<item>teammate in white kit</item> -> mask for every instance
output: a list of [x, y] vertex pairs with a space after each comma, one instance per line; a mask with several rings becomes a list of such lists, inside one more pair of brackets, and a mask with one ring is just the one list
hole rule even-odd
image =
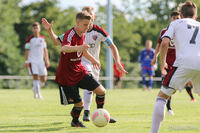
[[[100, 47], [101, 42], [103, 42], [109, 46], [111, 50], [118, 69], [124, 73], [127, 73], [123, 67], [120, 62], [120, 59], [118, 51], [115, 45], [114, 44], [106, 31], [100, 27], [94, 24], [93, 24], [95, 17], [95, 15], [93, 7], [87, 6], [83, 8], [82, 11], [86, 11], [90, 13], [93, 17], [92, 23], [91, 23], [88, 31], [85, 36], [85, 43], [90, 45], [90, 47], [88, 50], [91, 55], [97, 60], [99, 61]], [[83, 121], [90, 121], [90, 116], [89, 118], [90, 111], [90, 107], [93, 95], [92, 91], [89, 91], [85, 89], [84, 92], [83, 100], [84, 106], [84, 112]], [[50, 25], [44, 17], [42, 20], [42, 23], [45, 28], [48, 32], [51, 38], [54, 42], [55, 44], [60, 45], [62, 41], [63, 37], [63, 35], [59, 36], [55, 35], [52, 29], [53, 23], [52, 21]], [[92, 74], [96, 80], [99, 80], [99, 70], [94, 68], [93, 69], [93, 65], [87, 59], [83, 57], [82, 59], [82, 63], [86, 68], [88, 72], [92, 73]], [[110, 123], [114, 123], [116, 122], [113, 118], [112, 120], [111, 118]]]
[[166, 74], [165, 66], [166, 64], [166, 56], [170, 40], [174, 37], [175, 44], [176, 50], [176, 59], [172, 67], [167, 74], [162, 84], [161, 90], [158, 95], [157, 99], [155, 103], [153, 114], [152, 123], [151, 133], [158, 133], [161, 123], [164, 118], [165, 114], [165, 106], [168, 98], [176, 92], [176, 90], [183, 89], [185, 85], [188, 81], [192, 82], [194, 88], [194, 92], [200, 94], [200, 57], [200, 34], [199, 30], [200, 26], [200, 23], [195, 20], [197, 15], [197, 9], [196, 4], [190, 1], [186, 1], [185, 3], [180, 4], [180, 15], [182, 19], [176, 20], [170, 23], [169, 27], [165, 33], [162, 37], [161, 50], [161, 70], [162, 74]]
[[[49, 67], [50, 66], [48, 54], [45, 38], [41, 35], [40, 34], [40, 24], [37, 22], [36, 22], [32, 24], [32, 29], [33, 35], [29, 36], [25, 45], [25, 59], [26, 59], [25, 63], [25, 67], [28, 68], [29, 72], [33, 77], [33, 88], [34, 98], [39, 99], [43, 98], [40, 92], [40, 85], [44, 85], [46, 81], [47, 77], [47, 71], [46, 67]], [[45, 59], [45, 64], [44, 62]], [[45, 65], [46, 62], [46, 66]]]

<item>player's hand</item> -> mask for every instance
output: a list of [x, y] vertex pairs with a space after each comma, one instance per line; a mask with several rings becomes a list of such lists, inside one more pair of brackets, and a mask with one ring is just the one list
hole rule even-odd
[[117, 69], [121, 72], [127, 74], [128, 73], [121, 64], [120, 62], [116, 62]]
[[87, 49], [91, 47], [87, 44], [83, 44], [82, 46], [81, 44], [81, 51], [87, 50], [85, 51], [89, 50]]
[[51, 25], [45, 18], [42, 18], [42, 24], [43, 26], [47, 31], [52, 29], [53, 25], [53, 21], [51, 21]]
[[95, 69], [99, 69], [100, 70], [101, 69], [101, 65], [99, 61], [95, 60], [94, 62], [91, 62], [93, 66]]
[[49, 68], [50, 66], [50, 62], [48, 61], [46, 61], [46, 68]]
[[154, 66], [157, 62], [157, 58], [153, 58], [151, 62], [151, 65]]

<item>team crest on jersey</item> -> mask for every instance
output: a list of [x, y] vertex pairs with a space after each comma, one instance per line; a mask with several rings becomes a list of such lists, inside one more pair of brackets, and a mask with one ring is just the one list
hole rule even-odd
[[174, 47], [175, 46], [175, 42], [173, 38], [170, 42], [170, 47]]
[[80, 57], [82, 53], [82, 51], [77, 51], [77, 57]]
[[90, 48], [94, 48], [95, 47], [95, 43], [91, 43], [89, 44]]
[[95, 40], [96, 42], [97, 38], [97, 35], [93, 35], [92, 37], [94, 41]]

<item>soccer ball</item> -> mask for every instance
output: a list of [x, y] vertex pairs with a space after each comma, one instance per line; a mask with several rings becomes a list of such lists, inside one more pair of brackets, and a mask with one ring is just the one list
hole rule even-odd
[[104, 109], [98, 109], [94, 111], [92, 115], [92, 120], [93, 124], [97, 126], [98, 127], [103, 127], [107, 125], [110, 120], [110, 116], [109, 112]]

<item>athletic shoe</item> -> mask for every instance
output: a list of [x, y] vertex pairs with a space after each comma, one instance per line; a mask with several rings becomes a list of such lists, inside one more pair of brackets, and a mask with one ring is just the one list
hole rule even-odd
[[116, 120], [114, 118], [110, 118], [109, 124], [110, 123], [116, 123]]
[[171, 115], [175, 115], [173, 111], [174, 110], [168, 110], [168, 114]]
[[90, 110], [84, 110], [83, 121], [90, 121], [90, 116], [89, 118]]
[[78, 121], [76, 122], [72, 121], [71, 123], [71, 127], [77, 127], [88, 128], [86, 126], [81, 123], [83, 122]]
[[196, 99], [192, 98], [194, 99], [191, 99], [191, 102], [196, 102]]

